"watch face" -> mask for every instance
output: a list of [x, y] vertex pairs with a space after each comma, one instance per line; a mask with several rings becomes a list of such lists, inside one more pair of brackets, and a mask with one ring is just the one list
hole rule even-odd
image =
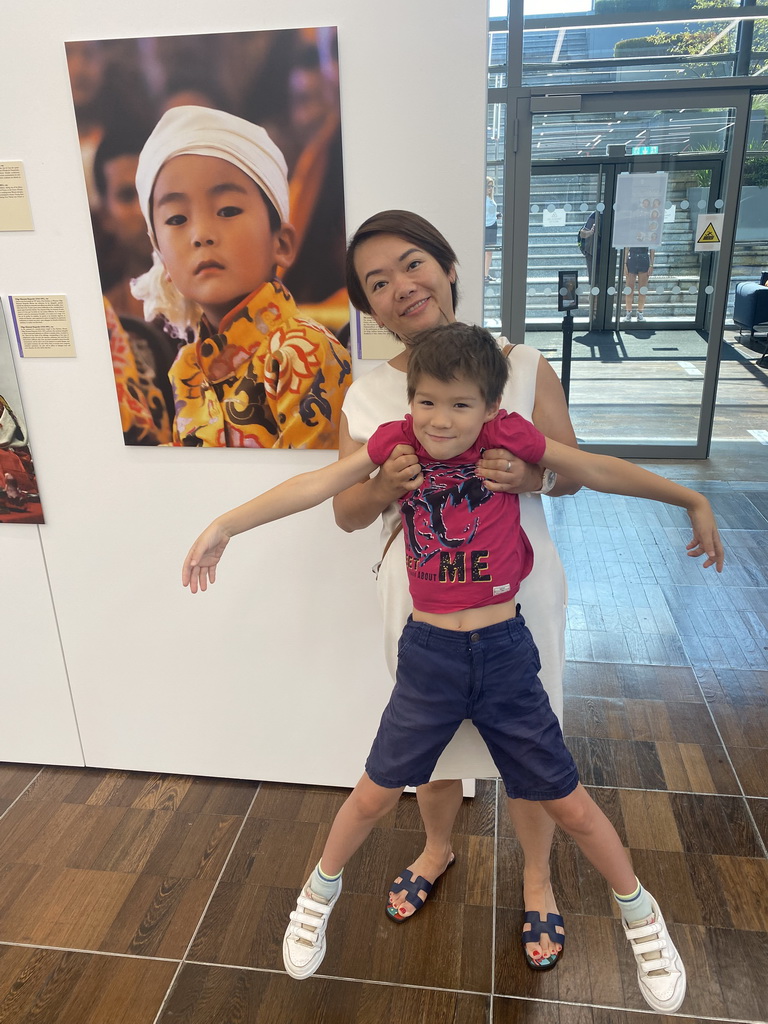
[[542, 486], [542, 493], [548, 493], [555, 486], [557, 475], [555, 471], [548, 468], [543, 475]]

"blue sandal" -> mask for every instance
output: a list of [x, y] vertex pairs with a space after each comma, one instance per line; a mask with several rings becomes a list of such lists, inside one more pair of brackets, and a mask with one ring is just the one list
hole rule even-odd
[[[557, 926], [564, 929], [564, 921], [561, 915], [551, 913], [547, 915], [546, 920], [542, 920], [541, 915], [535, 911], [529, 911], [524, 914], [524, 924], [529, 926], [529, 930], [524, 930], [521, 936], [525, 959], [527, 964], [532, 970], [539, 971], [550, 970], [556, 966], [564, 953], [565, 933], [561, 934], [556, 931]], [[530, 956], [525, 948], [526, 944], [539, 942], [542, 934], [546, 934], [552, 941], [561, 945], [561, 951], [537, 960]]]
[[[402, 923], [414, 916], [416, 912], [422, 908], [437, 881], [430, 883], [421, 875], [414, 877], [410, 869], [405, 869], [399, 877], [400, 881], [393, 882], [392, 891], [400, 892], [404, 890], [407, 894], [407, 900], [414, 908], [413, 913], [403, 916], [399, 913], [399, 909], [392, 906], [390, 901], [385, 909], [389, 919], [396, 923]], [[455, 855], [452, 855], [451, 859], [446, 866], [447, 871], [455, 862]], [[426, 894], [422, 899], [418, 894], [421, 890]]]

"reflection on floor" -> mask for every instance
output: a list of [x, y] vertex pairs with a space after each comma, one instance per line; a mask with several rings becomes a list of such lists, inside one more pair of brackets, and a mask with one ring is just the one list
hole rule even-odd
[[[453, 840], [457, 859], [419, 915], [398, 927], [383, 913], [389, 883], [420, 849], [421, 833], [414, 797], [405, 797], [348, 866], [320, 976], [297, 983], [282, 973], [280, 941], [298, 889], [317, 859], [344, 790], [81, 769], [0, 765], [0, 1021], [16, 1024], [360, 1024], [394, 1020], [409, 1024], [660, 1024], [671, 1019], [646, 1012], [607, 888], [568, 839], [558, 837], [553, 858], [553, 883], [568, 933], [565, 957], [552, 973], [533, 974], [521, 958], [521, 857], [495, 780], [482, 780], [460, 811]], [[757, 443], [725, 448], [707, 463], [663, 463], [663, 473], [698, 484], [713, 499], [728, 550], [728, 569], [719, 577], [685, 556], [686, 516], [650, 503], [587, 493], [547, 502], [550, 520], [567, 568], [570, 590], [565, 722], [567, 736], [587, 785], [618, 829], [639, 874], [661, 902], [688, 969], [689, 993], [678, 1016], [689, 1021], [765, 1022], [768, 1008], [768, 624], [768, 465], [752, 459]]]
[[[573, 336], [570, 402], [571, 415], [579, 437], [590, 443], [693, 443], [696, 438], [703, 385], [707, 342], [699, 332], [686, 330], [659, 330], [633, 321], [616, 331], [587, 331], [577, 326]], [[768, 365], [759, 366], [762, 345], [756, 350], [739, 341], [737, 332], [728, 331], [723, 344], [713, 436], [714, 440], [745, 440], [755, 436], [749, 432], [768, 429]], [[537, 331], [527, 333], [526, 342], [538, 348], [560, 374], [562, 333]]]

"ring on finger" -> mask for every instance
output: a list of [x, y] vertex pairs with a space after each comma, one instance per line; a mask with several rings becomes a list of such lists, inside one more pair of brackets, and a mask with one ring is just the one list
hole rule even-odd
[[507, 472], [510, 472], [511, 468], [511, 460], [508, 460], [507, 467]]

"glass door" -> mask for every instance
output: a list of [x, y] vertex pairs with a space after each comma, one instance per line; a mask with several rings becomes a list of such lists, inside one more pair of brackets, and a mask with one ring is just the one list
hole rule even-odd
[[[522, 220], [522, 195], [528, 242], [525, 281], [517, 280], [517, 297], [524, 291], [525, 341], [539, 348], [568, 384], [570, 411], [579, 440], [591, 449], [638, 457], [705, 457], [708, 447], [727, 294], [728, 267], [738, 189], [727, 177], [728, 159], [744, 142], [748, 96], [736, 89], [726, 92], [729, 103], [717, 102], [714, 90], [694, 105], [690, 93], [682, 103], [665, 92], [650, 97], [641, 91], [625, 96], [562, 97], [563, 111], [553, 110], [559, 99], [543, 96], [539, 113], [535, 96], [529, 99], [528, 142], [516, 164], [529, 157], [529, 184], [515, 205], [515, 224]], [[579, 272], [579, 305], [573, 312], [570, 365], [564, 365], [563, 313], [558, 311], [558, 271], [562, 270]], [[625, 109], [604, 110], [606, 100]]]
[[[705, 160], [700, 158], [646, 161], [613, 159], [591, 167], [576, 160], [538, 163], [532, 168], [528, 250], [526, 329], [550, 328], [557, 317], [557, 271], [566, 267], [578, 270], [580, 303], [575, 315], [578, 327], [587, 322], [591, 330], [614, 330], [634, 320], [658, 327], [704, 329], [711, 287], [712, 261], [709, 251], [697, 252], [695, 232], [700, 215], [718, 211], [723, 157], [718, 154]], [[637, 199], [639, 219], [635, 246], [613, 245], [617, 186], [623, 185], [622, 174], [664, 175], [664, 184], [656, 187], [651, 178], [649, 196]], [[633, 283], [631, 299], [627, 279], [627, 259], [633, 268], [639, 259], [642, 279]], [[631, 251], [646, 247], [647, 254]], [[649, 258], [646, 276], [644, 254]]]
[[551, 330], [559, 326], [558, 301], [558, 271], [577, 270], [579, 305], [573, 314], [578, 328], [601, 329], [605, 316], [606, 280], [607, 262], [604, 258], [608, 248], [603, 244], [609, 218], [606, 205], [607, 183], [603, 165], [570, 160], [538, 163], [532, 168], [530, 210], [528, 234], [528, 264], [526, 288], [526, 330]]

